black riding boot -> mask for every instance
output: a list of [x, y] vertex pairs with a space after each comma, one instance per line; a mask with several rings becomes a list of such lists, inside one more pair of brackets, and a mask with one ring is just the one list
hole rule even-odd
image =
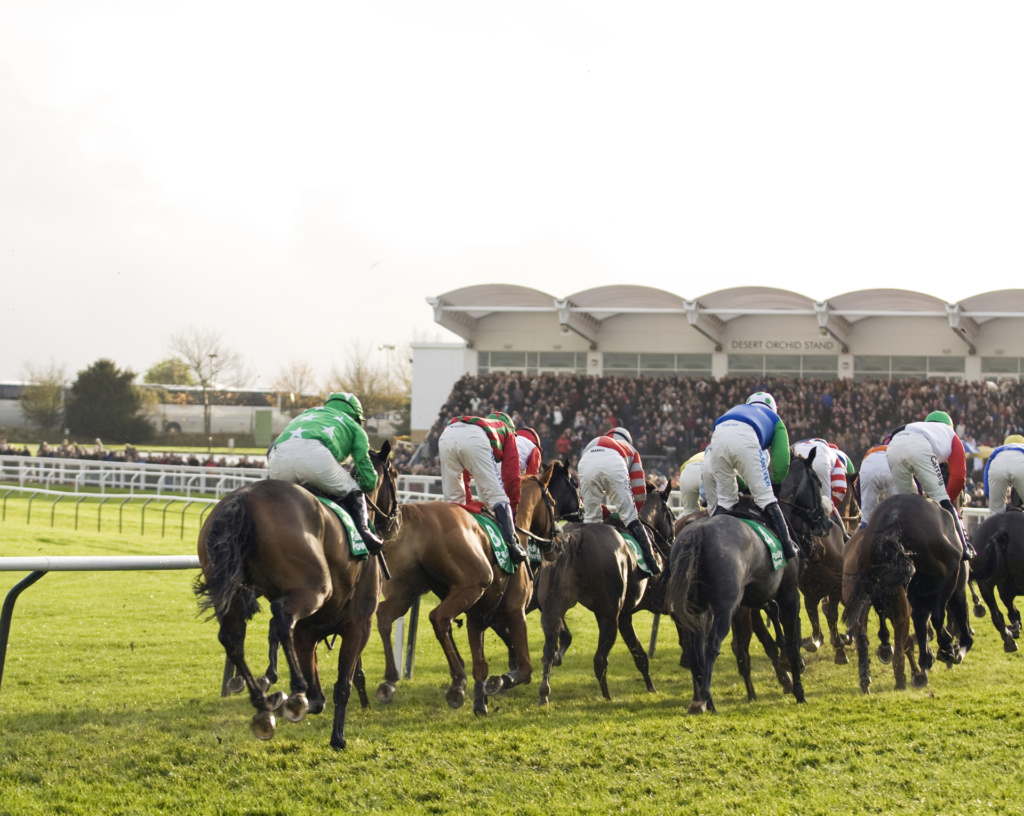
[[374, 556], [380, 553], [384, 544], [383, 540], [376, 534], [369, 522], [368, 513], [363, 492], [357, 489], [352, 491], [348, 495], [341, 499], [341, 503], [350, 514], [357, 530], [362, 538], [370, 555]]
[[973, 548], [968, 541], [959, 516], [949, 499], [940, 502], [940, 505], [952, 516], [957, 534], [960, 540], [962, 551], [962, 561], [968, 561], [976, 554]]
[[527, 560], [528, 554], [519, 541], [515, 530], [514, 521], [509, 504], [503, 502], [493, 505], [493, 511], [502, 533], [503, 538], [508, 548], [511, 560], [515, 564], [520, 564]]
[[626, 526], [628, 530], [636, 540], [641, 550], [643, 557], [652, 576], [655, 576], [661, 573], [662, 569], [653, 551], [652, 543], [647, 530], [639, 519], [636, 519]]
[[773, 530], [780, 540], [784, 556], [787, 562], [799, 553], [799, 552], [789, 535], [788, 525], [783, 515], [778, 502], [773, 502], [762, 508], [762, 512], [768, 520]]

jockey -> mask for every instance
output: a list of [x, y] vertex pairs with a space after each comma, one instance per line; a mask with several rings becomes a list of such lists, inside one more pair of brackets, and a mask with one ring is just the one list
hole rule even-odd
[[[310, 484], [329, 497], [336, 498], [349, 513], [370, 554], [375, 555], [381, 551], [384, 543], [369, 524], [365, 495], [377, 487], [378, 476], [369, 457], [369, 439], [363, 427], [363, 410], [359, 400], [353, 393], [337, 392], [331, 394], [323, 406], [305, 411], [291, 421], [267, 451], [268, 477], [300, 484]], [[339, 464], [349, 456], [353, 458], [355, 478]]]
[[884, 442], [871, 448], [866, 452], [860, 468], [858, 479], [861, 519], [858, 529], [866, 527], [870, 514], [880, 502], [895, 492], [892, 475], [886, 455], [888, 435]]
[[539, 436], [534, 429], [527, 427], [516, 430], [516, 443], [519, 455], [521, 476], [537, 475], [540, 471], [542, 455]]
[[646, 498], [646, 477], [640, 455], [633, 446], [629, 430], [617, 426], [603, 436], [593, 439], [583, 450], [577, 468], [579, 476], [585, 523], [598, 523], [602, 521], [602, 503], [613, 508], [639, 545], [643, 556], [652, 575], [660, 574], [661, 568], [654, 555], [651, 540], [638, 515]]
[[679, 488], [681, 503], [681, 515], [686, 516], [698, 512], [701, 508], [701, 490], [702, 486], [701, 477], [702, 464], [707, 451], [700, 451], [688, 459], [681, 467], [679, 479]]
[[1005, 438], [1003, 445], [994, 449], [989, 457], [984, 470], [984, 490], [989, 499], [989, 513], [993, 514], [1004, 510], [1011, 505], [1007, 505], [1007, 491], [1012, 488], [1019, 495], [1024, 494], [1024, 436], [1013, 434]]
[[791, 454], [807, 459], [812, 449], [817, 451], [812, 466], [821, 485], [821, 503], [824, 511], [841, 530], [845, 541], [849, 536], [838, 509], [845, 498], [848, 488], [848, 478], [856, 472], [849, 457], [835, 445], [819, 438], [812, 438], [795, 443], [792, 447]]
[[[963, 560], [968, 560], [975, 554], [967, 539], [953, 502], [962, 492], [966, 479], [966, 459], [963, 446], [954, 429], [951, 417], [945, 411], [932, 411], [923, 422], [911, 422], [894, 434], [887, 447], [886, 458], [891, 469], [896, 493], [909, 494], [918, 492], [914, 480], [920, 484], [922, 492], [941, 504], [953, 518], [956, 531], [961, 543]], [[945, 484], [940, 467], [942, 463], [948, 464], [949, 472], [949, 484]]]
[[505, 412], [494, 412], [484, 418], [473, 416], [461, 416], [451, 419], [439, 437], [438, 444], [443, 493], [446, 501], [460, 504], [467, 503], [471, 497], [469, 485], [471, 478], [475, 480], [482, 499], [493, 511], [513, 562], [518, 564], [526, 560], [527, 554], [515, 534], [514, 515], [519, 503], [521, 478], [519, 453], [516, 441], [516, 433], [511, 418]]
[[733, 510], [739, 499], [736, 474], [749, 486], [752, 499], [762, 511], [781, 543], [787, 561], [798, 552], [788, 533], [788, 527], [772, 487], [783, 482], [788, 472], [790, 460], [788, 431], [776, 411], [776, 401], [768, 392], [757, 392], [749, 397], [746, 403], [732, 408], [715, 421], [711, 441], [706, 451], [701, 470], [704, 490], [711, 514]]

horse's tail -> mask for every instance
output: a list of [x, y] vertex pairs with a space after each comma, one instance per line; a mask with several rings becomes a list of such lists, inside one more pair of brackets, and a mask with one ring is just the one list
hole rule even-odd
[[677, 543], [678, 550], [672, 560], [672, 568], [668, 580], [666, 604], [669, 613], [682, 629], [689, 632], [701, 631], [707, 624], [694, 596], [696, 591], [696, 579], [701, 563], [701, 558], [705, 537], [704, 524], [694, 525], [683, 531]]
[[992, 580], [1003, 568], [1005, 557], [1005, 550], [1009, 540], [1009, 535], [1006, 530], [1000, 530], [993, 535], [980, 547], [977, 555], [971, 559], [970, 567], [971, 571], [971, 577], [976, 580], [986, 582]]
[[884, 604], [885, 598], [896, 586], [906, 587], [916, 572], [911, 553], [903, 547], [904, 536], [898, 516], [894, 513], [888, 516], [880, 530], [874, 533], [874, 542], [868, 563], [855, 577], [852, 591], [842, 619], [850, 627], [860, 616], [867, 604], [878, 606]]
[[193, 592], [199, 599], [199, 614], [206, 612], [224, 613], [234, 603], [239, 603], [245, 620], [252, 618], [259, 610], [256, 594], [246, 576], [246, 559], [257, 550], [255, 522], [249, 508], [244, 491], [238, 491], [224, 498], [212, 512], [206, 540], [207, 569], [195, 578]]

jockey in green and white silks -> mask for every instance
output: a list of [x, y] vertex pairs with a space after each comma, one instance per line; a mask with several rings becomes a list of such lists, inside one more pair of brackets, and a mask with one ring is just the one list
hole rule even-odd
[[[369, 439], [361, 425], [363, 418], [361, 403], [356, 396], [345, 392], [332, 393], [324, 406], [305, 411], [290, 422], [268, 451], [269, 478], [310, 485], [332, 498], [337, 498], [349, 512], [370, 553], [377, 554], [384, 544], [370, 526], [364, 494], [376, 489], [378, 478], [369, 456]], [[350, 456], [354, 462], [355, 478], [340, 464]]]

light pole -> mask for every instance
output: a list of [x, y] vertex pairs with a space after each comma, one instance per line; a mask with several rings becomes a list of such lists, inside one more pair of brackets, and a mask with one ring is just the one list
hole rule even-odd
[[214, 371], [214, 360], [218, 355], [215, 353], [208, 353], [209, 365], [208, 374], [203, 383], [204, 409], [204, 419], [205, 431], [208, 436], [208, 448], [212, 448], [212, 440], [211, 429], [212, 425], [211, 406], [209, 391], [212, 384], [212, 380]]

